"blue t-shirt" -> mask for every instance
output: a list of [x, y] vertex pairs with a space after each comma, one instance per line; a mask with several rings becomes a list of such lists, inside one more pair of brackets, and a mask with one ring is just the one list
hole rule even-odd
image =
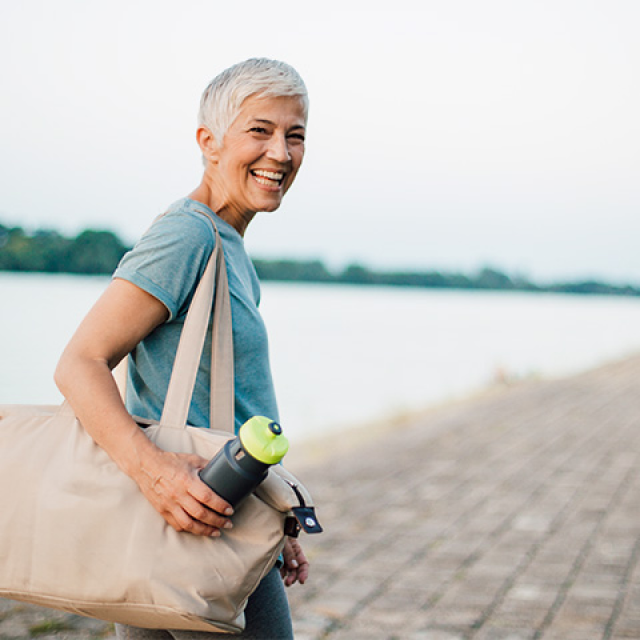
[[[263, 415], [275, 420], [279, 419], [269, 360], [266, 328], [259, 312], [260, 286], [254, 267], [246, 252], [243, 239], [237, 231], [202, 203], [186, 198], [173, 204], [165, 215], [157, 219], [132, 250], [125, 255], [114, 273], [114, 277], [128, 280], [161, 301], [169, 311], [169, 319], [144, 338], [130, 355], [127, 391], [127, 408], [131, 414], [155, 420], [160, 418], [180, 335], [190, 302], [215, 245], [215, 234], [210, 220], [198, 211], [206, 211], [215, 221], [222, 240], [230, 290], [234, 354], [235, 410], [235, 430], [254, 415]], [[188, 418], [189, 424], [200, 427], [209, 427], [209, 398], [211, 355], [211, 336], [208, 330]]]

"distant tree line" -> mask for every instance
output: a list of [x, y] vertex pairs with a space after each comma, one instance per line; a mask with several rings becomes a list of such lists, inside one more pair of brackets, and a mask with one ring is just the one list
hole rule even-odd
[[7, 227], [0, 224], [0, 270], [11, 271], [83, 274], [110, 274], [118, 263], [127, 248], [116, 235], [109, 231], [95, 230], [85, 230], [72, 238], [68, 238], [55, 231], [39, 230], [29, 235], [20, 227]]
[[572, 282], [547, 285], [538, 285], [522, 277], [511, 277], [493, 268], [484, 268], [474, 275], [467, 275], [456, 273], [444, 273], [437, 271], [375, 271], [361, 265], [353, 264], [338, 272], [329, 271], [321, 261], [267, 260], [253, 259], [257, 272], [261, 280], [291, 282], [295, 281], [357, 285], [417, 287], [439, 289], [492, 290], [512, 291], [639, 296], [640, 289], [629, 285], [617, 286], [595, 281]]
[[[617, 286], [595, 281], [562, 283], [540, 286], [522, 277], [511, 277], [495, 269], [487, 267], [472, 275], [434, 271], [377, 271], [358, 264], [352, 264], [341, 270], [331, 271], [320, 260], [275, 260], [253, 259], [260, 280], [270, 281], [324, 283], [365, 286], [394, 286], [445, 289], [489, 290], [640, 296], [640, 288], [629, 286]], [[8, 227], [0, 224], [0, 271], [13, 271], [107, 275], [112, 273], [128, 248], [113, 232], [102, 230], [86, 230], [71, 239], [55, 231], [41, 230], [30, 233], [19, 227]]]

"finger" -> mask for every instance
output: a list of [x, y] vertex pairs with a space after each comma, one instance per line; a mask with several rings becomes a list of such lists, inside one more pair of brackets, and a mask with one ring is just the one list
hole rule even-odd
[[[181, 487], [178, 481], [172, 484], [166, 482], [164, 478], [158, 478], [146, 494], [157, 509], [174, 529], [192, 531], [201, 535], [210, 535], [214, 529], [230, 528], [232, 525], [229, 519], [212, 510], [194, 498], [189, 492], [189, 485], [200, 481], [185, 476], [186, 486]], [[191, 520], [207, 526], [209, 528], [202, 528], [191, 522]]]
[[231, 505], [225, 500], [217, 494], [196, 475], [193, 480], [188, 489], [191, 496], [200, 503], [207, 506], [212, 511], [227, 517], [233, 515], [234, 511]]
[[304, 584], [309, 576], [309, 563], [304, 563], [300, 565], [297, 575], [297, 578], [300, 584]]
[[196, 520], [189, 516], [184, 510], [177, 508], [164, 519], [178, 532], [188, 532], [196, 535], [212, 537], [219, 537], [221, 533], [220, 529]]
[[180, 505], [185, 513], [197, 522], [219, 529], [230, 529], [233, 525], [230, 519], [221, 515], [217, 512], [212, 510], [205, 505], [194, 498], [190, 495], [186, 495], [182, 500]]
[[309, 573], [309, 563], [298, 541], [294, 539], [289, 538], [285, 547], [285, 560], [288, 556], [287, 568], [289, 569], [284, 585], [289, 586], [293, 584], [297, 581], [303, 584], [307, 580]]
[[288, 569], [294, 559], [295, 561], [295, 554], [291, 548], [290, 545], [286, 544], [282, 552], [284, 561], [284, 568]]
[[286, 575], [284, 581], [285, 586], [288, 587], [292, 586], [296, 581], [297, 578], [295, 570], [288, 570]]
[[[233, 515], [233, 509], [230, 504], [214, 492], [203, 482], [199, 476], [199, 471], [207, 464], [207, 460], [194, 454], [182, 455], [184, 461], [188, 464], [189, 473], [184, 486], [187, 493], [195, 499], [197, 503], [201, 503], [217, 514], [228, 516]], [[202, 513], [205, 522], [209, 521], [206, 515]], [[198, 519], [197, 514], [193, 514]]]
[[287, 537], [285, 543], [283, 551], [283, 555], [286, 564], [290, 564], [290, 562], [296, 558], [300, 550], [300, 547], [296, 540], [290, 537]]
[[292, 585], [298, 580], [299, 565], [298, 561], [294, 558], [290, 558], [285, 564], [285, 571], [283, 576], [284, 582], [287, 587]]

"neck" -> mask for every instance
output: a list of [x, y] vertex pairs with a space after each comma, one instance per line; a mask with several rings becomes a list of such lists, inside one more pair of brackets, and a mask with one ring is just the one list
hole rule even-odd
[[242, 212], [228, 204], [224, 195], [224, 190], [219, 188], [209, 180], [205, 174], [200, 184], [195, 190], [190, 193], [188, 197], [207, 206], [213, 211], [222, 219], [229, 224], [243, 237], [249, 224], [255, 215], [255, 212]]

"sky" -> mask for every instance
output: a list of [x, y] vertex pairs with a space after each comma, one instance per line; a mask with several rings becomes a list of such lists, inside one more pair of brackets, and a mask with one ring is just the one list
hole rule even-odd
[[246, 246], [254, 257], [320, 259], [336, 269], [355, 262], [375, 268], [473, 272], [488, 266], [540, 282], [596, 278], [614, 283], [640, 284], [640, 3], [636, 0], [490, 0], [300, 1], [128, 0], [0, 0], [0, 223], [75, 233], [86, 228], [110, 229], [131, 244], [169, 204], [190, 192], [200, 181], [202, 167], [195, 137], [197, 108], [202, 90], [215, 75], [235, 62], [257, 55], [281, 59], [295, 66], [307, 83], [311, 103], [305, 160], [295, 183], [278, 212], [258, 215], [246, 234]]

